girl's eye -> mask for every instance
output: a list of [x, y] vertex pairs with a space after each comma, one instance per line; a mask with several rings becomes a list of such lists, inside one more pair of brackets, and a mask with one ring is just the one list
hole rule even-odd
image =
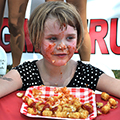
[[67, 40], [71, 40], [75, 38], [73, 36], [69, 36], [68, 38], [67, 36]]
[[47, 38], [51, 41], [56, 41], [58, 39], [55, 37], [54, 37]]

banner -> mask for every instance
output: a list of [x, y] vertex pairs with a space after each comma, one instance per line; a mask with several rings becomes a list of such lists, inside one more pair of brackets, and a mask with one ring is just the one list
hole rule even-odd
[[[99, 66], [104, 65], [108, 67], [113, 70], [120, 70], [120, 63], [119, 65], [120, 57], [120, 11], [120, 0], [88, 0], [87, 3], [87, 13], [88, 25], [88, 29], [91, 39], [91, 58], [90, 62], [91, 64]], [[22, 57], [21, 59], [21, 63], [29, 59], [31, 60], [36, 59], [41, 59], [42, 57], [40, 54], [35, 51], [33, 47], [29, 38], [27, 26], [27, 23], [29, 19], [29, 17], [31, 13], [34, 9], [36, 7], [40, 4], [44, 2], [44, 0], [30, 0], [27, 8], [25, 20], [24, 24], [25, 38], [25, 44]], [[12, 62], [11, 51], [9, 42], [10, 40], [10, 35], [8, 27], [8, 19], [6, 13], [7, 15], [7, 10], [6, 8], [3, 23], [3, 24], [0, 30], [0, 46], [2, 46], [6, 52], [7, 54], [7, 64], [12, 64]], [[76, 60], [80, 60], [80, 59], [79, 55], [75, 53], [72, 59]]]
[[92, 44], [91, 53], [91, 61], [92, 63], [96, 62], [96, 63], [105, 65], [114, 70], [120, 70], [120, 64], [119, 66], [120, 56], [120, 18], [120, 0], [88, 0], [87, 5], [87, 14], [88, 24], [88, 28], [91, 38], [91, 46]]

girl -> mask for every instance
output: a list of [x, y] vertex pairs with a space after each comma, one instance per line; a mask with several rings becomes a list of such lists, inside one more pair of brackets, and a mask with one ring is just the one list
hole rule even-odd
[[65, 1], [74, 5], [79, 11], [79, 13], [81, 17], [83, 25], [84, 31], [84, 39], [83, 43], [78, 51], [80, 58], [81, 61], [90, 61], [91, 49], [91, 42], [89, 33], [87, 27], [87, 17], [86, 19], [87, 15], [86, 13], [87, 9], [87, 0], [45, 0], [46, 2], [51, 1]]
[[24, 63], [23, 64], [16, 67], [10, 71], [0, 79], [0, 97], [4, 96], [18, 89], [25, 90], [29, 87], [31, 86], [38, 85], [53, 86], [64, 87], [64, 86], [71, 87], [87, 87], [93, 90], [97, 89], [103, 91], [120, 98], [120, 80], [107, 76], [104, 72], [96, 68], [89, 64], [85, 64], [80, 61], [75, 61], [71, 60], [71, 58], [76, 50], [76, 49], [80, 49], [79, 48], [82, 43], [83, 35], [83, 29], [81, 19], [78, 12], [76, 10], [74, 6], [68, 3], [60, 2], [61, 1], [57, 2], [46, 2], [40, 5], [36, 8], [32, 14], [28, 24], [30, 36], [32, 42], [35, 48], [36, 49], [43, 55], [43, 59], [37, 60], [30, 62], [29, 61]]

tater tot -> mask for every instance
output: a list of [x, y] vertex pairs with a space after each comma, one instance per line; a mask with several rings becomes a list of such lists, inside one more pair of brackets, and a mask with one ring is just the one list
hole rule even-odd
[[57, 107], [58, 107], [56, 111], [60, 111], [61, 113], [62, 109], [62, 106], [58, 105]]
[[63, 107], [62, 111], [67, 112], [71, 112], [71, 108], [65, 107]]
[[52, 116], [53, 112], [49, 110], [44, 110], [42, 113], [43, 116]]
[[38, 101], [35, 106], [37, 109], [38, 107], [42, 102], [43, 101]]
[[16, 94], [18, 98], [19, 96], [20, 98], [23, 97], [23, 93], [19, 92]]
[[90, 103], [86, 103], [82, 105], [82, 108], [88, 111], [90, 115], [93, 111], [93, 108], [91, 104]]
[[77, 108], [81, 107], [82, 104], [81, 103], [79, 100], [76, 100], [73, 104], [75, 107], [76, 105], [76, 109]]
[[73, 112], [69, 113], [68, 118], [72, 118], [79, 119], [80, 117], [80, 113], [78, 112], [71, 113]]
[[115, 99], [111, 98], [110, 97], [109, 102], [112, 106], [116, 106], [118, 103]]
[[27, 102], [29, 98], [28, 96], [23, 96], [22, 98], [23, 102], [27, 103]]
[[101, 111], [97, 110], [97, 115], [101, 115], [103, 113]]
[[99, 108], [103, 107], [103, 103], [101, 102], [96, 102], [97, 107]]
[[89, 114], [90, 113], [86, 110], [81, 109], [79, 112], [80, 114], [80, 118], [83, 119], [87, 118]]
[[29, 97], [25, 96], [22, 98], [25, 103], [27, 103], [27, 113], [36, 115], [45, 116], [55, 117], [66, 118], [80, 119], [84, 119], [88, 117], [89, 114], [93, 112], [93, 107], [90, 103], [86, 103], [84, 104], [80, 102], [80, 99], [71, 94], [70, 93], [69, 89], [66, 88], [68, 87], [63, 87], [65, 88], [55, 89], [54, 93], [61, 93], [59, 94], [54, 96], [45, 97], [41, 96], [43, 91], [35, 89], [32, 90], [32, 94], [34, 98], [29, 98], [30, 96]]
[[40, 112], [41, 111], [43, 110], [44, 104], [40, 104], [42, 105], [38, 105], [37, 108]]
[[28, 107], [27, 112], [30, 114], [37, 115], [37, 113], [38, 113], [36, 108], [32, 108]]
[[66, 118], [68, 117], [68, 115], [66, 111], [65, 112], [61, 112], [57, 111], [59, 112], [55, 112], [55, 116], [57, 117]]
[[109, 94], [105, 93], [107, 92], [102, 92], [101, 97], [102, 99], [106, 101], [109, 100], [110, 97]]
[[68, 106], [70, 107], [71, 111], [71, 112], [75, 112], [77, 110], [75, 106], [73, 105]]
[[101, 111], [103, 114], [107, 114], [110, 110], [111, 109], [109, 104], [104, 105], [101, 109]]
[[29, 98], [27, 101], [28, 106], [31, 106], [34, 102], [34, 100]]

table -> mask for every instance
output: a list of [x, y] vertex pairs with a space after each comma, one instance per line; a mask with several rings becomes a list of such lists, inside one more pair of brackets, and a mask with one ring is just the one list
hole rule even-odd
[[[16, 96], [17, 93], [20, 92], [25, 93], [25, 91], [18, 91], [14, 92], [0, 99], [0, 120], [38, 120], [37, 118], [30, 118], [20, 113], [20, 109], [22, 104], [22, 99]], [[115, 109], [111, 109], [109, 113], [107, 114], [103, 114], [98, 116], [93, 120], [120, 120], [120, 99], [118, 99], [114, 97], [113, 98], [118, 101], [118, 107]], [[96, 101], [99, 102], [103, 102], [105, 104], [106, 102], [102, 100], [101, 101], [100, 94], [96, 94]], [[40, 119], [39, 117], [39, 120], [47, 120], [49, 119], [42, 119], [44, 118]]]

